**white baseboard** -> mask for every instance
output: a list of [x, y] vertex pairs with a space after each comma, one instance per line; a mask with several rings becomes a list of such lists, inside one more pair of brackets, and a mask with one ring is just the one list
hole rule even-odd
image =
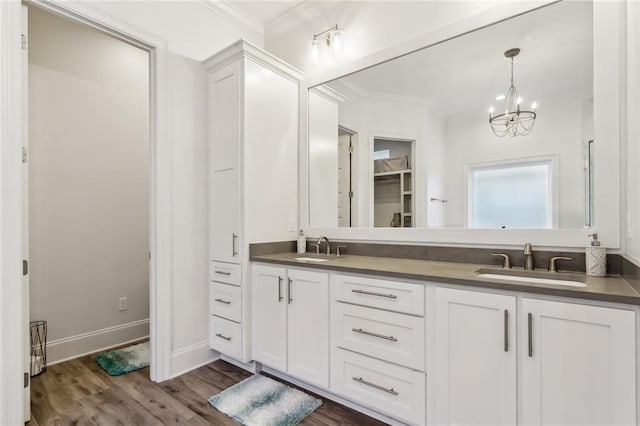
[[220, 358], [220, 354], [210, 348], [208, 341], [205, 341], [171, 352], [171, 378], [173, 378], [186, 373], [197, 368], [217, 360]]
[[82, 356], [145, 338], [149, 337], [149, 319], [145, 319], [116, 326], [106, 328], [60, 339], [52, 340], [47, 343], [47, 364], [52, 365]]
[[341, 397], [333, 393], [326, 389], [320, 388], [297, 379], [289, 375], [265, 366], [263, 366], [261, 370], [295, 385], [333, 401], [378, 420], [393, 426], [406, 426], [406, 424], [395, 419], [356, 403]]

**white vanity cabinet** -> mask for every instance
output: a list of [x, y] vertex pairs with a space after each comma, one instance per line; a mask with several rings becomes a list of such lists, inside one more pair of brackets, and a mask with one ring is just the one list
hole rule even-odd
[[475, 424], [578, 425], [589, 424], [612, 425], [636, 425], [636, 316], [634, 311], [628, 310], [465, 290], [436, 287], [435, 292], [435, 313], [433, 385], [432, 389], [435, 406], [434, 422], [439, 425], [452, 424]]
[[[209, 208], [210, 307], [210, 348], [245, 363], [251, 359], [251, 289], [248, 246], [252, 242], [293, 240], [298, 226], [290, 226], [297, 216], [297, 198], [290, 194], [297, 194], [298, 104], [298, 84], [302, 75], [299, 71], [249, 43], [241, 40], [206, 60], [203, 64], [208, 72]], [[238, 286], [234, 290], [224, 285]]]
[[252, 265], [252, 280], [254, 292], [253, 314], [254, 334], [253, 359], [267, 366], [289, 374], [305, 382], [325, 388], [329, 388], [329, 278], [328, 273], [259, 264]]
[[521, 363], [521, 424], [570, 425], [637, 425], [636, 408], [636, 320], [634, 311], [551, 301], [522, 298], [519, 315], [520, 359]]
[[331, 361], [331, 390], [337, 394], [407, 423], [421, 425], [425, 423], [425, 308], [425, 286], [420, 283], [412, 283], [390, 279], [341, 274], [331, 274]]
[[458, 424], [516, 425], [516, 297], [503, 295], [445, 288], [435, 288], [435, 343], [433, 348], [436, 366], [433, 375], [435, 394], [436, 423], [441, 425]]

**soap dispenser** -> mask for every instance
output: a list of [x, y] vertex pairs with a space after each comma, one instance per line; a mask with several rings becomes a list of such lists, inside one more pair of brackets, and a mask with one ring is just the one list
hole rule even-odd
[[306, 252], [306, 239], [304, 235], [302, 228], [299, 232], [299, 234], [297, 242], [297, 253], [302, 254]]
[[595, 233], [588, 236], [593, 238], [589, 246], [586, 248], [586, 275], [591, 276], [597, 276], [601, 277], [606, 275], [606, 248], [600, 245], [600, 241], [598, 241], [598, 235]]

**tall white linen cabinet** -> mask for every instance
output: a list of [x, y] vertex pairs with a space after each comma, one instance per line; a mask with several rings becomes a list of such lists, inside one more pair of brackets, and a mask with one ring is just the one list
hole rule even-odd
[[297, 234], [298, 182], [298, 92], [301, 72], [248, 42], [241, 40], [206, 60], [204, 64], [208, 72], [209, 170], [209, 307], [209, 339], [211, 348], [242, 362], [251, 361], [251, 287], [249, 265], [249, 243], [294, 240]]

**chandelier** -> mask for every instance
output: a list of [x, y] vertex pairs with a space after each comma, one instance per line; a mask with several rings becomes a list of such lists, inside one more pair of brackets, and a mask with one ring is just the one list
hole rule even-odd
[[505, 57], [511, 60], [510, 69], [510, 84], [506, 95], [499, 95], [496, 100], [504, 100], [504, 108], [500, 110], [505, 112], [494, 115], [494, 109], [492, 105], [489, 111], [489, 123], [494, 134], [499, 137], [509, 136], [514, 137], [520, 135], [526, 135], [530, 133], [535, 123], [536, 115], [535, 110], [537, 106], [535, 101], [531, 105], [530, 110], [521, 109], [522, 99], [515, 88], [513, 66], [514, 59], [520, 52], [520, 48], [514, 48], [507, 50], [504, 54]]

